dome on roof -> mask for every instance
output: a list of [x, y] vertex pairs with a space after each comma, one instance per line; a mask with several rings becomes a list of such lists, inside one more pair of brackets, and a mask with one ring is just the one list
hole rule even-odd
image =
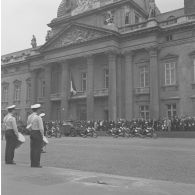
[[62, 17], [71, 13], [71, 11], [77, 7], [77, 0], [62, 0], [58, 8], [57, 17]]

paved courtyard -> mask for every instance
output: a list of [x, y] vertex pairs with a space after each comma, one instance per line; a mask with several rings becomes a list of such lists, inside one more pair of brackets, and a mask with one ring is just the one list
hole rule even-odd
[[[42, 155], [42, 161], [43, 169], [31, 169], [29, 166], [29, 138], [27, 137], [26, 143], [16, 151], [15, 156], [16, 166], [5, 166], [3, 161], [4, 157], [4, 153], [5, 141], [2, 142], [2, 183], [3, 195], [11, 195], [13, 191], [17, 194], [23, 195], [16, 191], [25, 190], [24, 195], [32, 194], [37, 190], [36, 194], [53, 194], [56, 188], [59, 194], [86, 194], [131, 194], [149, 195], [180, 194], [195, 194], [195, 139], [176, 139], [171, 138], [145, 139], [126, 139], [122, 138], [114, 139], [109, 137], [87, 138], [65, 138], [57, 139], [53, 138], [49, 140], [49, 144], [46, 149], [47, 153]], [[29, 191], [32, 187], [33, 191]], [[10, 185], [14, 187], [9, 188]]]

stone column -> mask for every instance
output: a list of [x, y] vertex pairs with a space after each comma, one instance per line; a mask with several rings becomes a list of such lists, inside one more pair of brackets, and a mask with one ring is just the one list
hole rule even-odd
[[38, 90], [37, 83], [38, 85], [37, 78], [37, 70], [33, 70], [31, 73], [31, 85], [32, 89], [31, 87], [32, 90], [31, 95], [32, 93], [31, 97], [32, 96], [31, 100], [31, 104], [33, 104], [37, 103], [37, 98]]
[[150, 63], [150, 118], [153, 119], [159, 119], [160, 112], [159, 91], [159, 73], [158, 56], [158, 49], [156, 48], [151, 48], [149, 49]]
[[69, 77], [69, 68], [68, 61], [66, 61], [61, 63], [61, 71], [62, 69], [61, 75], [62, 73], [61, 78], [61, 120], [64, 121], [62, 120], [67, 120], [68, 118], [69, 105], [68, 104], [68, 99], [70, 92], [70, 88], [69, 84], [70, 86]]
[[51, 90], [51, 66], [48, 64], [45, 68], [45, 109], [46, 117], [45, 115], [46, 121], [49, 121], [51, 118], [51, 102], [50, 98]]
[[122, 86], [122, 76], [123, 78], [122, 71], [122, 55], [119, 55], [117, 59], [117, 72], [116, 70], [117, 74], [117, 112], [118, 110], [117, 115], [118, 118], [123, 118], [122, 112], [123, 108], [122, 104], [123, 88], [125, 86]]
[[88, 56], [87, 57], [87, 120], [94, 120], [94, 60], [92, 55]]
[[125, 112], [126, 120], [132, 120], [134, 116], [133, 109], [134, 111], [133, 104], [133, 93], [134, 89], [133, 78], [133, 53], [131, 52], [125, 52], [125, 84]]
[[116, 68], [116, 57], [117, 53], [114, 51], [112, 51], [108, 53], [108, 57], [109, 71], [109, 95], [108, 99], [109, 111], [109, 120], [117, 121], [117, 85]]

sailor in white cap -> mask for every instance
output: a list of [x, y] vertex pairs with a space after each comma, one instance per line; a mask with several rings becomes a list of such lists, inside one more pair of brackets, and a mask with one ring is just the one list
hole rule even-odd
[[40, 164], [41, 152], [43, 139], [44, 133], [44, 128], [42, 119], [38, 114], [39, 108], [42, 106], [39, 104], [34, 104], [36, 105], [32, 105], [31, 108], [33, 112], [28, 118], [27, 124], [27, 128], [31, 129], [30, 130], [30, 140], [31, 138], [30, 149], [31, 147], [30, 151], [31, 167], [36, 167], [40, 168], [42, 167]]
[[[43, 120], [44, 132], [44, 136], [46, 136], [46, 126], [44, 120]], [[39, 116], [43, 119], [45, 115], [47, 115], [45, 113], [41, 113]], [[44, 147], [44, 143], [42, 146], [41, 153], [45, 153], [47, 152], [43, 149]]]
[[5, 163], [8, 164], [17, 164], [13, 161], [14, 157], [14, 152], [16, 147], [18, 135], [18, 130], [15, 117], [13, 116], [15, 112], [15, 105], [14, 105], [7, 107], [8, 113], [4, 118], [3, 120], [3, 124], [5, 131], [6, 146], [5, 151]]

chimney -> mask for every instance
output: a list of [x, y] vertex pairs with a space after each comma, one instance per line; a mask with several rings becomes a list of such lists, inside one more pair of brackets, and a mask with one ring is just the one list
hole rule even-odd
[[185, 15], [188, 15], [195, 14], [195, 0], [184, 0], [184, 7]]

